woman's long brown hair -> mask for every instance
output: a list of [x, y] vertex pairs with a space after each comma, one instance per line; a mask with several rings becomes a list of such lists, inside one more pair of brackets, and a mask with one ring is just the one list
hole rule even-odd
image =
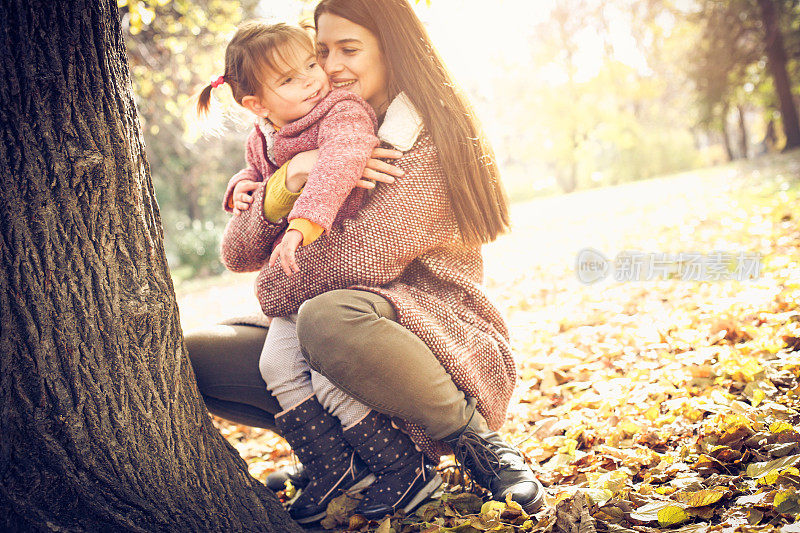
[[469, 102], [457, 87], [432, 43], [424, 27], [406, 0], [322, 0], [314, 10], [315, 25], [322, 14], [327, 13], [341, 17], [367, 29], [378, 39], [389, 74], [390, 99], [403, 91], [418, 111], [438, 151], [439, 159], [444, 171], [452, 207], [463, 242], [472, 245], [490, 242], [510, 228], [506, 195], [501, 183], [494, 154], [483, 134]]

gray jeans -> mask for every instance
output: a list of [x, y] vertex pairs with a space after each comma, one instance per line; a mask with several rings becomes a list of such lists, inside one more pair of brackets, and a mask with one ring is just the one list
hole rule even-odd
[[[428, 347], [415, 335], [397, 323], [395, 309], [385, 298], [367, 291], [337, 290], [325, 293], [305, 302], [298, 316], [297, 333], [309, 365], [351, 396], [375, 410], [420, 424], [433, 439], [440, 439], [457, 431], [467, 424], [475, 407], [474, 400], [465, 398]], [[259, 359], [266, 335], [266, 328], [218, 325], [211, 328], [186, 334], [185, 341], [198, 384], [209, 411], [227, 419], [253, 426], [274, 429], [274, 415], [281, 411], [280, 405], [269, 393], [259, 370]]]

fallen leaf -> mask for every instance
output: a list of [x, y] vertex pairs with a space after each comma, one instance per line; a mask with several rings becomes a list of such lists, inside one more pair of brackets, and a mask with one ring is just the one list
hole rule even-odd
[[679, 501], [685, 504], [689, 507], [700, 507], [710, 505], [720, 500], [724, 494], [724, 491], [714, 490], [702, 490], [698, 491], [678, 493], [675, 497]]
[[667, 527], [679, 524], [687, 521], [689, 517], [685, 510], [681, 506], [670, 505], [658, 511], [657, 515], [659, 524], [663, 527]]
[[800, 454], [793, 455], [765, 462], [759, 462], [748, 464], [746, 471], [746, 475], [752, 478], [759, 478], [768, 472], [788, 466], [794, 466], [800, 462]]

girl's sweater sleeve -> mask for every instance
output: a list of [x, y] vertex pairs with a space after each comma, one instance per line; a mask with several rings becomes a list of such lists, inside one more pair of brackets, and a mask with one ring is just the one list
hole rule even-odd
[[339, 210], [360, 178], [373, 149], [378, 143], [372, 119], [361, 104], [352, 100], [342, 100], [332, 107], [320, 123], [318, 135], [319, 156], [317, 162], [311, 170], [301, 195], [296, 201], [288, 219], [302, 218], [319, 225], [329, 232]]
[[237, 173], [229, 181], [223, 199], [223, 208], [228, 212], [233, 212], [233, 192], [236, 185], [240, 182], [246, 180], [257, 182], [263, 181], [263, 175], [258, 169], [256, 164], [257, 156], [256, 150], [259, 150], [261, 146], [261, 140], [258, 132], [254, 130], [248, 137], [245, 146], [245, 159], [248, 166]]
[[269, 316], [283, 316], [296, 312], [302, 302], [327, 291], [360, 285], [375, 287], [387, 284], [401, 275], [413, 260], [443, 244], [452, 244], [457, 237], [457, 227], [449, 202], [445, 183], [431, 142], [427, 139], [422, 146], [416, 147], [396, 163], [406, 172], [392, 184], [381, 184], [374, 190], [371, 200], [352, 218], [331, 230], [329, 235], [297, 250], [296, 255], [301, 271], [288, 278], [279, 265], [265, 266], [258, 278], [256, 289], [263, 311]]

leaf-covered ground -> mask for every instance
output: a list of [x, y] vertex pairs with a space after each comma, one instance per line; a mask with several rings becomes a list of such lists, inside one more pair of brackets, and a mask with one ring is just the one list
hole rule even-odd
[[[548, 490], [548, 509], [531, 518], [512, 505], [484, 502], [479, 495], [462, 492], [464, 481], [445, 460], [446, 492], [411, 515], [377, 523], [347, 516], [348, 501], [337, 501], [324, 525], [329, 528], [402, 533], [406, 531], [495, 531], [653, 533], [666, 529], [683, 533], [800, 531], [800, 458], [800, 152], [720, 168], [514, 205], [514, 232], [486, 248], [486, 286], [509, 321], [519, 365], [519, 385], [503, 433], [525, 453]], [[588, 246], [613, 259], [621, 250], [654, 253], [761, 253], [760, 277], [751, 280], [685, 281], [676, 278], [621, 282], [610, 279], [585, 286], [575, 276], [576, 253]], [[254, 476], [262, 479], [276, 467], [292, 463], [288, 446], [273, 433], [216, 420], [222, 432], [246, 459]], [[180, 297], [184, 325], [192, 328], [221, 317], [188, 315], [207, 299], [233, 302], [225, 314], [251, 308], [251, 278], [225, 278], [224, 286], [197, 289]]]

